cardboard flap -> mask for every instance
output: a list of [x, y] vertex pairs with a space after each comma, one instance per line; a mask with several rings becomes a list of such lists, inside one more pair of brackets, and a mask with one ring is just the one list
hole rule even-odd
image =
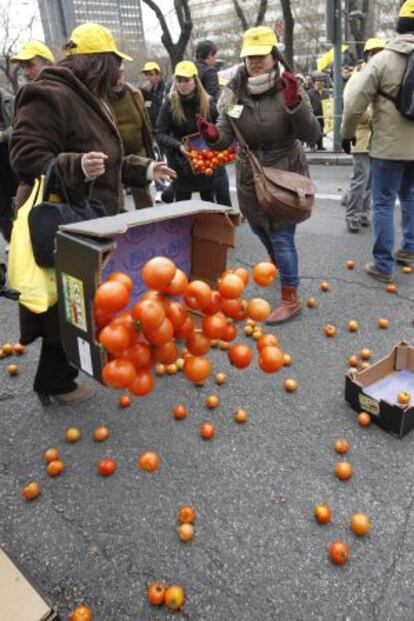
[[50, 607], [6, 554], [0, 548], [0, 619], [3, 621], [11, 620], [16, 621], [46, 621], [55, 617], [53, 611]]
[[65, 225], [58, 227], [62, 230], [69, 233], [76, 233], [100, 238], [105, 237], [110, 237], [117, 234], [124, 234], [131, 227], [176, 218], [202, 213], [215, 214], [225, 214], [235, 213], [231, 207], [219, 205], [215, 203], [194, 199], [195, 200], [183, 201], [159, 207], [152, 207], [123, 213], [112, 216]]
[[206, 214], [200, 213], [194, 218], [193, 233], [193, 238], [208, 240], [234, 247], [235, 239], [235, 226], [230, 218], [227, 214], [218, 213], [216, 214]]

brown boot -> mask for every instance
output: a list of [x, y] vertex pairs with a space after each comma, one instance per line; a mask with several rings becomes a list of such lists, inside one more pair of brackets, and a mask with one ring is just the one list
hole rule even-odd
[[301, 303], [297, 296], [297, 289], [294, 287], [286, 286], [282, 286], [281, 291], [281, 300], [280, 304], [268, 317], [265, 322], [268, 325], [275, 325], [287, 321], [297, 314], [301, 311]]

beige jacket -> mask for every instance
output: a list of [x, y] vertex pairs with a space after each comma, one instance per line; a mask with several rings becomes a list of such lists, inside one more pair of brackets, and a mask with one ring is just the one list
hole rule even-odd
[[[354, 154], [368, 153], [371, 134], [370, 127], [370, 123], [372, 116], [372, 105], [370, 105], [360, 118], [355, 133], [356, 143], [352, 146], [351, 151]], [[344, 92], [344, 96], [345, 98], [350, 85], [352, 85], [359, 76], [361, 71], [363, 71], [366, 65], [360, 69], [355, 71], [347, 82]]]
[[373, 108], [371, 128], [370, 154], [373, 158], [410, 161], [414, 159], [414, 122], [403, 117], [392, 102], [378, 93], [382, 91], [394, 98], [397, 96], [407, 63], [407, 56], [414, 51], [414, 34], [410, 33], [398, 36], [391, 42], [369, 62], [367, 66], [347, 88], [344, 98], [344, 108], [341, 131], [344, 138], [351, 138], [355, 136], [357, 127], [363, 114], [371, 103]]

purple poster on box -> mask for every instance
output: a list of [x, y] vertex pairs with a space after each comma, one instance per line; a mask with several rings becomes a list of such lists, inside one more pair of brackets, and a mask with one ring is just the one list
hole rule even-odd
[[193, 221], [193, 216], [186, 216], [142, 225], [129, 228], [125, 234], [113, 237], [117, 244], [103, 272], [102, 281], [111, 273], [119, 271], [127, 273], [133, 280], [134, 288], [131, 303], [135, 302], [145, 290], [141, 277], [141, 269], [148, 260], [156, 256], [164, 256], [168, 257], [189, 276], [191, 267], [191, 232]]

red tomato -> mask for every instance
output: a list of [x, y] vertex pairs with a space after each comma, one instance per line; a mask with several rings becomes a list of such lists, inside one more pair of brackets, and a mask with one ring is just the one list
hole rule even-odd
[[277, 347], [268, 345], [263, 347], [260, 351], [259, 361], [259, 365], [262, 370], [267, 373], [273, 373], [279, 371], [284, 365], [284, 355], [282, 351]]
[[169, 319], [166, 317], [159, 327], [154, 330], [148, 331], [144, 329], [144, 334], [148, 341], [153, 345], [159, 346], [163, 345], [169, 341], [171, 341], [174, 335], [174, 329], [173, 325]]
[[145, 264], [142, 270], [142, 279], [147, 288], [159, 291], [169, 286], [173, 280], [177, 269], [175, 263], [166, 257], [157, 256], [151, 259]]
[[171, 364], [175, 362], [179, 356], [178, 349], [174, 341], [172, 340], [160, 346], [155, 348], [153, 352], [153, 356], [155, 361], [167, 365]]
[[196, 356], [201, 356], [205, 354], [210, 350], [211, 344], [210, 339], [201, 331], [195, 329], [189, 336], [186, 340], [186, 347], [190, 353]]
[[120, 325], [109, 324], [100, 331], [98, 338], [99, 343], [111, 354], [117, 354], [128, 348], [130, 341], [130, 335], [127, 329]]
[[224, 334], [225, 334], [227, 326], [227, 321], [224, 315], [221, 312], [205, 317], [202, 322], [202, 329], [205, 335], [210, 339], [221, 339]]
[[163, 288], [163, 293], [175, 296], [180, 296], [184, 294], [187, 288], [188, 284], [188, 280], [186, 275], [181, 269], [177, 269], [173, 279], [169, 285], [164, 290]]
[[185, 322], [188, 316], [188, 312], [184, 305], [179, 302], [172, 302], [168, 314], [168, 318], [173, 325], [175, 331], [181, 328]]
[[228, 354], [229, 359], [231, 363], [237, 368], [243, 369], [250, 365], [253, 355], [251, 349], [247, 345], [239, 343], [234, 345], [229, 349]]
[[136, 369], [147, 367], [151, 364], [152, 357], [151, 352], [151, 348], [147, 343], [141, 342], [137, 342], [124, 352], [123, 357], [128, 360], [133, 364]]
[[132, 384], [136, 376], [136, 371], [133, 365], [129, 360], [123, 359], [116, 359], [107, 363], [102, 370], [102, 378], [104, 383], [114, 389], [127, 388]]
[[162, 304], [157, 301], [149, 299], [143, 299], [136, 303], [132, 309], [131, 314], [134, 320], [139, 321], [144, 331], [149, 331], [156, 330], [161, 325], [165, 318], [166, 314]]
[[130, 392], [137, 396], [144, 396], [148, 394], [152, 391], [154, 384], [154, 379], [149, 370], [147, 369], [138, 369], [136, 372], [136, 376], [134, 380], [128, 387]]
[[102, 476], [108, 476], [112, 475], [115, 471], [117, 467], [116, 461], [114, 459], [110, 458], [103, 458], [98, 462], [97, 467], [98, 473]]
[[211, 289], [209, 285], [203, 281], [199, 280], [195, 280], [190, 282], [184, 295], [184, 300], [188, 307], [197, 310], [201, 310], [208, 305], [211, 301], [211, 297], [212, 293]]
[[335, 541], [330, 544], [329, 551], [329, 555], [332, 562], [339, 565], [343, 565], [348, 561], [349, 557], [349, 549], [347, 545], [341, 541]]
[[184, 362], [183, 369], [184, 375], [191, 381], [195, 383], [201, 383], [205, 381], [209, 375], [211, 371], [211, 364], [209, 360], [201, 356], [193, 356], [191, 355], [186, 357]]
[[222, 310], [222, 304], [224, 300], [221, 296], [218, 291], [211, 291], [211, 297], [210, 302], [202, 308], [203, 314], [208, 316], [213, 315], [217, 313]]
[[194, 329], [193, 321], [192, 321], [191, 317], [187, 317], [187, 318], [181, 328], [175, 330], [174, 334], [175, 338], [180, 340], [182, 339], [186, 339], [191, 334]]
[[128, 289], [129, 293], [131, 293], [133, 289], [133, 282], [132, 278], [128, 275], [122, 272], [114, 272], [109, 275], [106, 280], [109, 281], [116, 281], [121, 283]]
[[228, 323], [224, 335], [221, 337], [223, 341], [228, 342], [229, 342], [233, 341], [236, 337], [238, 333], [238, 330], [234, 323]]
[[129, 291], [123, 284], [117, 281], [109, 281], [101, 284], [97, 289], [94, 301], [95, 306], [105, 312], [110, 313], [115, 313], [120, 311], [129, 304]]

